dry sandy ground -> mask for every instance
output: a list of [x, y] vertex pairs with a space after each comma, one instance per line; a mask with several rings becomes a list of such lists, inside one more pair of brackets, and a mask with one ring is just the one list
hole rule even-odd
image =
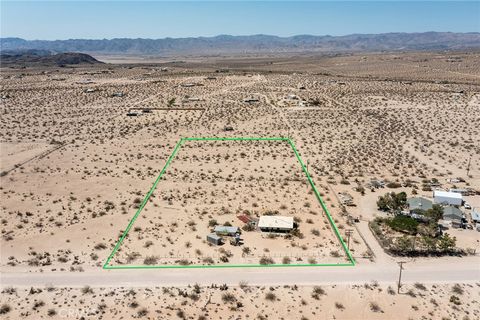
[[19, 289], [8, 288], [2, 292], [2, 308], [11, 308], [4, 319], [62, 319], [69, 318], [104, 319], [262, 319], [348, 319], [354, 320], [371, 319], [454, 319], [463, 320], [480, 318], [480, 299], [479, 288], [480, 284], [426, 285], [419, 283], [403, 286], [399, 295], [396, 287], [367, 283], [363, 285], [307, 286], [298, 286], [265, 287], [249, 286], [246, 282], [234, 287], [200, 287], [126, 288], [111, 289], [86, 287], [82, 288], [60, 288], [50, 287]]
[[[181, 137], [247, 136], [252, 137], [291, 137], [295, 143], [343, 238], [347, 229], [355, 229], [350, 245], [355, 258], [360, 264], [373, 265], [382, 261], [382, 255], [365, 224], [376, 215], [375, 201], [381, 192], [367, 189], [364, 196], [353, 189], [375, 178], [402, 183], [412, 180], [420, 191], [422, 180], [437, 178], [445, 189], [454, 186], [446, 182], [448, 178], [463, 177], [467, 182], [456, 186], [480, 189], [480, 60], [478, 52], [466, 53], [379, 54], [326, 57], [302, 57], [202, 58], [173, 62], [39, 69], [1, 69], [1, 116], [0, 120], [1, 164], [1, 248], [0, 267], [3, 272], [77, 272], [100, 269], [148, 190]], [[159, 264], [188, 259], [189, 263], [205, 264], [204, 257], [211, 257], [214, 264], [237, 263], [257, 263], [260, 256], [269, 255], [278, 263], [288, 254], [292, 261], [344, 262], [338, 242], [288, 147], [254, 144], [218, 144], [193, 145], [181, 151], [157, 189], [112, 263], [125, 263], [127, 254], [137, 252], [135, 264], [147, 256], [156, 256]], [[246, 210], [255, 216], [271, 210], [298, 218], [302, 239], [265, 239], [259, 232], [243, 232], [245, 243], [243, 247], [224, 246], [229, 262], [219, 260], [225, 253], [204, 243], [210, 219], [242, 226], [236, 215]], [[472, 230], [454, 231], [460, 248], [479, 248], [478, 233]], [[338, 192], [352, 193], [356, 207], [340, 206]], [[368, 298], [363, 302], [366, 315], [381, 317], [391, 313], [388, 302], [380, 305], [386, 314], [370, 312]], [[412, 299], [402, 311], [410, 310], [415, 298], [385, 295], [384, 287], [380, 296], [398, 301]], [[360, 224], [349, 224], [348, 215], [362, 217]], [[311, 288], [300, 288], [305, 298], [309, 299]], [[473, 296], [478, 295], [478, 286], [465, 290]], [[355, 310], [347, 306], [345, 311], [335, 310], [339, 316]], [[171, 108], [142, 113], [143, 108]], [[339, 298], [346, 293], [345, 288], [335, 288]], [[126, 116], [133, 109], [142, 114], [137, 117]], [[288, 311], [274, 308], [284, 317], [289, 319]], [[298, 306], [291, 305], [291, 311], [298, 317]], [[259, 102], [245, 103], [245, 98], [255, 98]], [[250, 249], [249, 256], [243, 252], [244, 246]], [[307, 319], [317, 318], [308, 311]], [[49, 296], [42, 298], [50, 306]], [[333, 299], [327, 308], [335, 308]], [[460, 307], [467, 308], [467, 298]], [[477, 195], [471, 202], [479, 203]], [[227, 67], [230, 72], [218, 72]], [[234, 131], [224, 131], [230, 125]]]

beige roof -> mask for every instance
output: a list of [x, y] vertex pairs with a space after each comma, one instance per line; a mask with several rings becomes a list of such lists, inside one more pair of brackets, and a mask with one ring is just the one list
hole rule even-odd
[[258, 223], [258, 227], [261, 228], [276, 228], [289, 229], [293, 229], [294, 224], [293, 217], [279, 216], [274, 216], [261, 216]]

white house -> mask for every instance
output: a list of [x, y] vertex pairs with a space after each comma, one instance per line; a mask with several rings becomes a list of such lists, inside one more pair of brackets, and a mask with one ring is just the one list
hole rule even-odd
[[288, 232], [294, 229], [294, 222], [293, 217], [279, 216], [272, 215], [274, 216], [261, 216], [259, 220], [258, 225], [259, 229], [264, 232]]
[[434, 203], [439, 204], [443, 204], [459, 206], [462, 205], [463, 199], [462, 195], [459, 193], [449, 192], [445, 191], [435, 190], [433, 193]]

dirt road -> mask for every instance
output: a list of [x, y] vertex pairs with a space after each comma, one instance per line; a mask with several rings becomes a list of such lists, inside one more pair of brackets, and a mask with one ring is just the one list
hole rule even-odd
[[[1, 272], [1, 287], [16, 286], [43, 286], [48, 285], [74, 287], [89, 285], [93, 287], [123, 287], [182, 286], [198, 283], [202, 285], [219, 284], [238, 285], [240, 281], [246, 281], [252, 285], [283, 285], [287, 284], [306, 285], [329, 284], [361, 284], [376, 281], [381, 284], [395, 284], [398, 278], [398, 265], [394, 262], [389, 263], [375, 263], [360, 265], [353, 267], [307, 267], [267, 268], [191, 269], [121, 270], [89, 270], [85, 272], [73, 272], [15, 273]], [[467, 257], [465, 258], [447, 258], [440, 260], [436, 259], [419, 261], [406, 260], [403, 278], [403, 282], [442, 283], [463, 283], [480, 282], [480, 257]]]

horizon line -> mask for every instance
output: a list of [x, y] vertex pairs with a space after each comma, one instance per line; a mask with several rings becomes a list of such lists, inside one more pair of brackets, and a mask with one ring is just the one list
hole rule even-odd
[[154, 38], [132, 37], [95, 38], [79, 38], [47, 39], [38, 39], [26, 38], [15, 36], [0, 36], [0, 40], [7, 39], [18, 39], [28, 41], [57, 41], [80, 40], [102, 41], [121, 40], [125, 39], [132, 40], [164, 40], [171, 39], [175, 40], [182, 39], [196, 39], [207, 38], [230, 37], [251, 37], [262, 36], [280, 38], [286, 39], [303, 36], [312, 37], [336, 37], [334, 38], [353, 36], [369, 36], [376, 35], [399, 34], [417, 34], [440, 33], [463, 34], [480, 34], [479, 31], [458, 32], [450, 31], [428, 31], [410, 32], [395, 31], [391, 32], [371, 33], [352, 33], [340, 35], [320, 34], [297, 34], [285, 36], [281, 35], [265, 34], [261, 33], [255, 34], [244, 34], [234, 35], [230, 34], [204, 35], [184, 37], [170, 37]]

